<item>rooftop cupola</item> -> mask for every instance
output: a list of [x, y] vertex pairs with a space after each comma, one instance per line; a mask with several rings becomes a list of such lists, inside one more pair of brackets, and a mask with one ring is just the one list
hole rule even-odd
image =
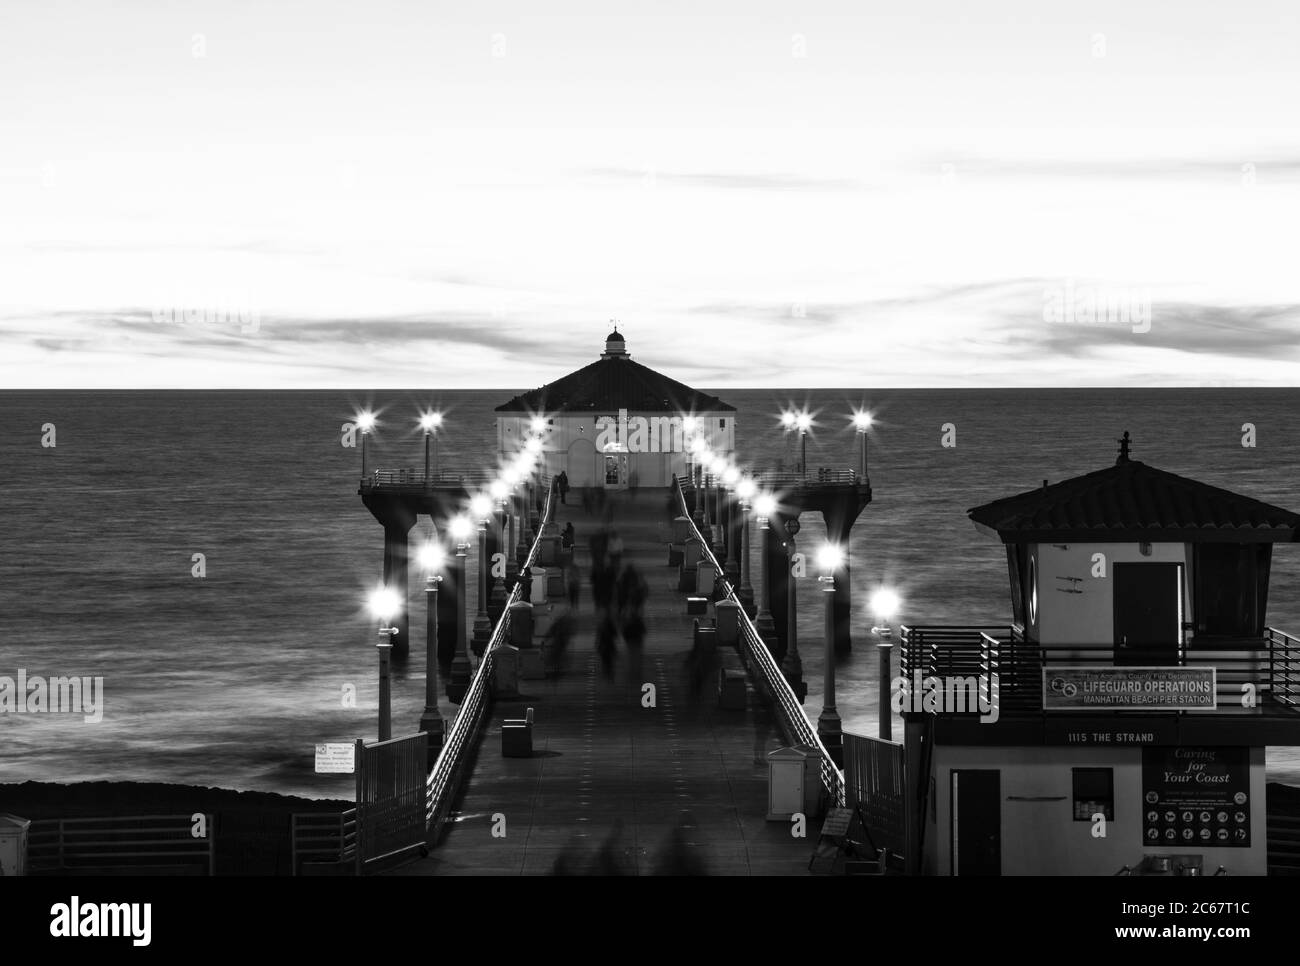
[[602, 359], [621, 358], [629, 358], [624, 337], [620, 334], [615, 326], [614, 330], [606, 338], [605, 349], [601, 356]]

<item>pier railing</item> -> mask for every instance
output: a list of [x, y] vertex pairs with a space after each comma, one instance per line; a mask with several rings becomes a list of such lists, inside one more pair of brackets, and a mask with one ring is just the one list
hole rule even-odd
[[174, 875], [186, 873], [213, 875], [215, 871], [216, 816], [203, 815], [205, 834], [200, 838], [194, 838], [195, 814], [52, 819], [33, 821], [29, 834], [29, 867], [34, 874], [86, 874], [90, 873], [143, 874], [148, 871], [162, 871]]
[[802, 744], [818, 750], [821, 759], [820, 776], [832, 807], [842, 807], [845, 803], [845, 784], [843, 772], [837, 767], [750, 618], [741, 604], [731, 583], [722, 576], [723, 570], [694, 523], [680, 486], [677, 496], [682, 513], [690, 523], [694, 537], [701, 544], [701, 555], [712, 564], [727, 598], [736, 604], [741, 629], [740, 640], [746, 662], [758, 684], [772, 705], [785, 740], [791, 744]]
[[[426, 813], [427, 841], [436, 843], [452, 806], [468, 760], [472, 757], [485, 714], [492, 698], [492, 679], [495, 647], [509, 641], [511, 605], [521, 599], [524, 587], [519, 583], [514, 588], [496, 625], [454, 720], [447, 731], [441, 751], [427, 779], [427, 800]], [[555, 502], [554, 482], [548, 484], [546, 498], [536, 535], [523, 567], [532, 568], [539, 552], [544, 527], [551, 520]]]
[[[797, 470], [755, 468], [750, 475], [754, 482], [762, 488], [769, 490], [785, 490], [796, 489], [802, 486], [867, 486], [867, 479], [855, 469], [820, 467], [804, 473]], [[711, 473], [705, 472], [700, 475], [700, 488], [724, 486], [723, 480]], [[681, 485], [686, 488], [694, 486], [689, 473]]]
[[[911, 684], [916, 674], [940, 682], [975, 679], [982, 698], [997, 700], [1000, 716], [1043, 713], [1043, 667], [1097, 668], [1118, 666], [1113, 645], [1041, 645], [1025, 641], [1019, 630], [1007, 625], [941, 626], [903, 626], [902, 631], [901, 674]], [[1270, 627], [1259, 637], [1229, 639], [1192, 636], [1172, 657], [1162, 654], [1142, 663], [1159, 666], [1212, 667], [1216, 672], [1216, 707], [1214, 711], [1158, 711], [1163, 714], [1265, 714], [1272, 712], [1288, 715], [1300, 712], [1300, 639]], [[1243, 703], [1243, 694], [1253, 695], [1253, 702]]]
[[480, 487], [488, 485], [496, 477], [487, 471], [477, 472], [452, 472], [442, 471], [426, 476], [423, 471], [410, 468], [375, 469], [360, 479], [360, 489], [365, 492], [377, 489], [430, 488], [443, 487]]

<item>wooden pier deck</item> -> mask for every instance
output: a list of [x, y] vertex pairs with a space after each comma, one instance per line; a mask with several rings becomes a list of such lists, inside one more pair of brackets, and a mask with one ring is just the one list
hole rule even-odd
[[[647, 635], [638, 667], [621, 641], [612, 677], [605, 675], [594, 651], [594, 616], [585, 566], [577, 632], [568, 650], [567, 669], [542, 681], [520, 681], [521, 698], [497, 701], [484, 728], [475, 761], [446, 833], [428, 858], [397, 868], [396, 874], [650, 874], [693, 871], [718, 875], [804, 875], [817, 838], [817, 822], [810, 820], [805, 839], [792, 836], [790, 821], [767, 821], [767, 753], [781, 745], [780, 731], [767, 707], [751, 687], [746, 711], [719, 710], [712, 677], [693, 695], [685, 663], [691, 648], [693, 618], [686, 614], [685, 595], [676, 589], [676, 568], [667, 567], [669, 524], [667, 490], [609, 494], [615, 525], [625, 544], [624, 559], [639, 568], [651, 590], [645, 608]], [[522, 717], [527, 707], [535, 708], [534, 757], [525, 759], [501, 757], [501, 720]], [[584, 513], [578, 493], [570, 493], [568, 505], [556, 508], [558, 523], [574, 522], [580, 548], [601, 521]], [[654, 684], [655, 707], [643, 707], [644, 684]]]

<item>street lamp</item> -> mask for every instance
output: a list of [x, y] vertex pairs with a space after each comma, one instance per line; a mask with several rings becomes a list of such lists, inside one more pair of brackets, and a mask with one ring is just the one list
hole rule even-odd
[[492, 513], [493, 499], [485, 494], [478, 494], [471, 501], [471, 513], [478, 522], [477, 530], [478, 534], [479, 556], [478, 604], [472, 639], [472, 647], [476, 656], [481, 656], [491, 636], [492, 628], [487, 609], [488, 598], [487, 585], [489, 565], [487, 547], [487, 528], [488, 520]]
[[436, 430], [441, 426], [443, 418], [441, 413], [434, 411], [430, 411], [420, 414], [419, 423], [425, 434], [425, 482], [426, 488], [432, 486], [432, 477], [435, 453], [435, 438]]
[[795, 425], [799, 431], [801, 447], [801, 468], [802, 478], [806, 482], [807, 477], [806, 444], [807, 434], [813, 423], [812, 416], [804, 410], [795, 415]]
[[446, 564], [446, 555], [442, 546], [435, 542], [429, 542], [420, 547], [417, 558], [426, 575], [426, 684], [425, 707], [419, 722], [419, 730], [428, 736], [428, 746], [431, 752], [442, 746], [445, 731], [444, 722], [437, 704], [438, 597], [439, 585], [442, 579], [441, 572]]
[[824, 596], [825, 605], [824, 628], [824, 671], [823, 708], [818, 720], [818, 736], [837, 765], [842, 761], [842, 729], [840, 717], [836, 709], [835, 679], [834, 630], [834, 573], [844, 563], [843, 551], [837, 546], [828, 543], [818, 553], [818, 564], [822, 572], [818, 579]]
[[356, 424], [361, 431], [362, 438], [361, 443], [361, 474], [363, 481], [367, 475], [367, 443], [369, 435], [376, 423], [376, 417], [372, 412], [367, 410], [358, 414], [356, 418]]
[[467, 559], [470, 538], [474, 530], [473, 522], [466, 515], [458, 515], [451, 520], [448, 526], [449, 533], [456, 542], [453, 583], [456, 593], [456, 639], [455, 650], [449, 670], [448, 697], [453, 703], [460, 704], [470, 685], [470, 667], [467, 649]]
[[882, 586], [873, 593], [869, 604], [879, 623], [871, 629], [877, 640], [879, 663], [879, 738], [891, 741], [892, 733], [892, 633], [889, 622], [898, 610], [899, 598], [895, 592]]
[[734, 590], [739, 582], [739, 549], [736, 545], [735, 510], [734, 490], [740, 479], [740, 472], [730, 461], [725, 461], [725, 467], [720, 476], [719, 503], [719, 522], [721, 526], [723, 538], [722, 545], [724, 557], [722, 562], [724, 576]]
[[852, 422], [861, 439], [860, 450], [861, 473], [864, 483], [869, 484], [868, 459], [868, 432], [873, 424], [873, 418], [870, 412], [866, 410], [854, 411]]
[[369, 603], [371, 613], [379, 622], [377, 647], [379, 654], [379, 693], [378, 740], [382, 742], [391, 739], [391, 706], [390, 661], [393, 637], [399, 630], [392, 625], [393, 619], [400, 609], [401, 603], [396, 592], [384, 585], [371, 592]]
[[758, 488], [750, 477], [745, 476], [736, 484], [736, 491], [739, 501], [741, 516], [740, 579], [739, 599], [744, 611], [752, 617], [754, 612], [754, 593], [751, 580], [749, 510]]
[[802, 663], [798, 648], [797, 593], [797, 579], [794, 566], [796, 551], [795, 537], [799, 532], [801, 527], [797, 517], [792, 517], [784, 522], [787, 535], [787, 645], [781, 668], [784, 675], [802, 704], [808, 690], [802, 678]]
[[771, 643], [775, 637], [775, 623], [769, 608], [771, 589], [771, 536], [770, 519], [776, 511], [776, 499], [771, 495], [763, 492], [755, 500], [755, 511], [757, 515], [760, 533], [760, 576], [761, 580], [756, 621], [756, 630], [763, 641], [771, 650]]

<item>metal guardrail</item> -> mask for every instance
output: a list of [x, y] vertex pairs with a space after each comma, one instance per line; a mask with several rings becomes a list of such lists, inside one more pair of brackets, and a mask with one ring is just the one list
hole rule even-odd
[[[436, 843], [451, 807], [468, 754], [473, 748], [482, 724], [484, 712], [491, 699], [494, 648], [508, 641], [510, 625], [510, 606], [522, 598], [523, 588], [521, 583], [515, 586], [489, 639], [478, 667], [453, 722], [447, 732], [442, 749], [427, 779], [427, 801], [426, 816], [427, 838], [430, 843]], [[523, 567], [532, 568], [538, 554], [545, 525], [550, 521], [555, 505], [555, 488], [552, 481], [548, 486], [547, 497], [536, 536]]]
[[[1115, 650], [1112, 645], [1041, 645], [1025, 641], [1016, 628], [1006, 625], [943, 626], [903, 626], [902, 631], [901, 674], [910, 681], [916, 675], [948, 681], [971, 678], [978, 680], [981, 698], [992, 701], [994, 683], [1000, 715], [1043, 714], [1042, 670], [1046, 666], [1059, 665], [1086, 668], [1116, 667]], [[1153, 659], [1152, 664], [1189, 667], [1213, 667], [1216, 671], [1216, 713], [1294, 714], [1300, 710], [1300, 639], [1270, 627], [1260, 636], [1245, 638], [1192, 637], [1179, 649], [1177, 660]], [[1240, 700], [1248, 684], [1257, 703], [1243, 707]], [[1160, 711], [1164, 714], [1196, 715], [1212, 713], [1208, 710]]]
[[835, 764], [753, 623], [736, 596], [735, 589], [725, 578], [716, 558], [696, 527], [679, 484], [677, 491], [678, 501], [696, 539], [700, 542], [702, 555], [712, 564], [727, 598], [736, 604], [742, 631], [741, 639], [747, 658], [746, 664], [755, 672], [755, 678], [777, 712], [778, 723], [787, 742], [807, 745], [819, 751], [821, 758], [821, 779], [834, 807], [843, 807], [846, 800], [844, 774]]
[[353, 808], [340, 813], [321, 812], [305, 813], [292, 813], [291, 818], [291, 842], [292, 854], [291, 875], [301, 875], [301, 867], [306, 862], [347, 864], [354, 864], [356, 852], [357, 810]]
[[403, 487], [452, 486], [464, 485], [475, 486], [485, 485], [496, 477], [485, 471], [468, 473], [437, 472], [426, 477], [422, 470], [401, 468], [375, 470], [360, 479], [360, 489], [366, 491], [381, 487]]
[[195, 823], [193, 814], [96, 817], [40, 820], [33, 821], [29, 833], [29, 867], [34, 872], [77, 872], [93, 870], [112, 870], [127, 873], [148, 868], [182, 869], [187, 867], [211, 876], [215, 873], [216, 816], [204, 815], [205, 833], [201, 838], [194, 837]]
[[[749, 474], [754, 482], [762, 488], [772, 490], [786, 490], [797, 489], [802, 486], [818, 486], [835, 485], [850, 486], [867, 485], [868, 481], [857, 470], [820, 467], [805, 474], [796, 470], [755, 469]], [[708, 471], [698, 473], [699, 485], [695, 486], [692, 476], [688, 474], [679, 484], [685, 488], [725, 487], [723, 479]]]

